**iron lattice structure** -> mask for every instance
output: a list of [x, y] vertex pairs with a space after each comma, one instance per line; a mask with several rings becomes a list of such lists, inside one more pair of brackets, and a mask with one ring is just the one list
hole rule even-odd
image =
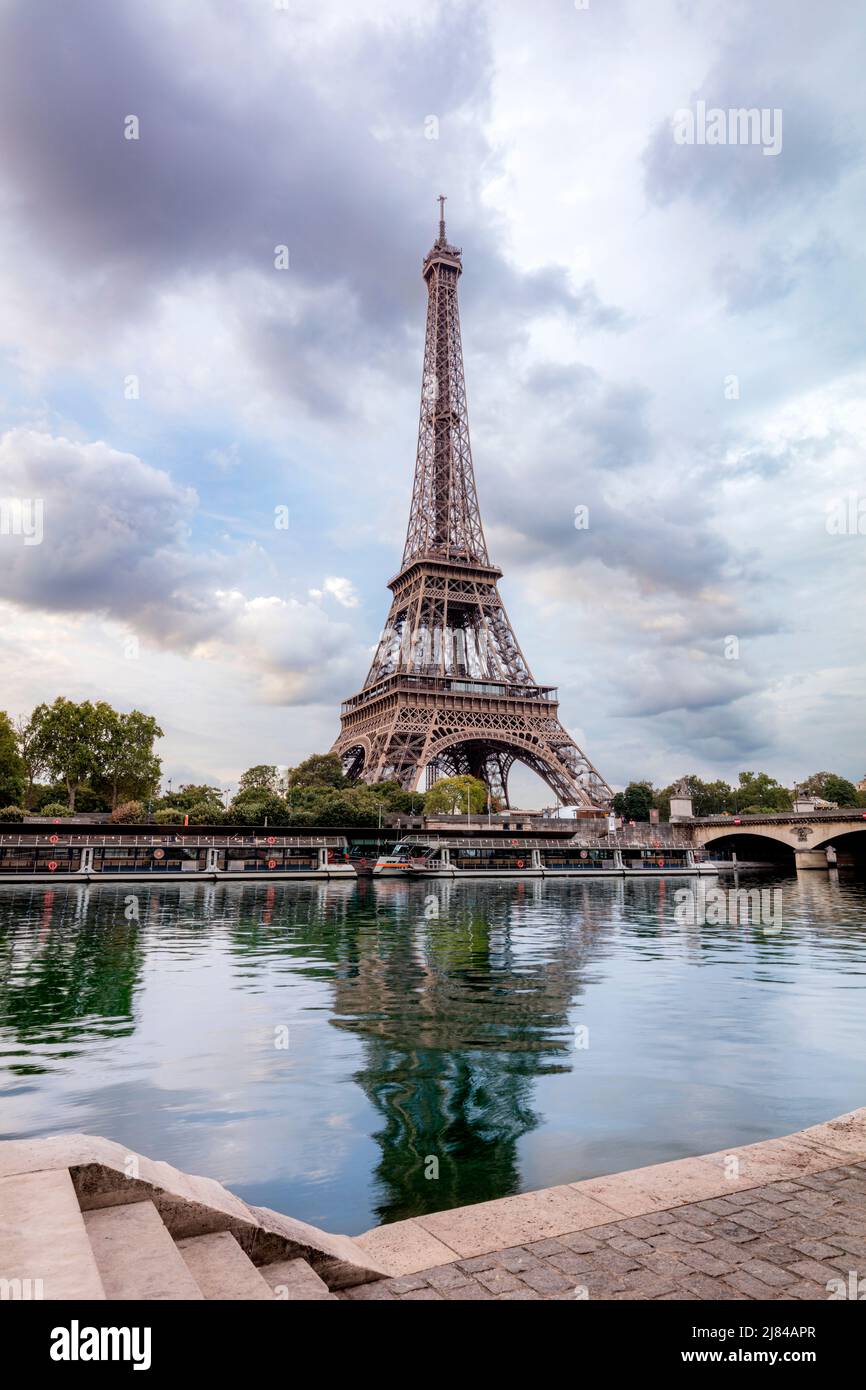
[[497, 588], [502, 572], [490, 563], [478, 503], [470, 445], [457, 291], [462, 251], [446, 242], [443, 199], [440, 199], [439, 236], [422, 264], [428, 299], [417, 457], [409, 521], [401, 568], [389, 585], [394, 599], [363, 689], [342, 705], [341, 732], [333, 747], [350, 779], [371, 782], [393, 779], [413, 791], [426, 771], [428, 785], [438, 776], [469, 773], [484, 780], [492, 793], [508, 806], [508, 773], [519, 759], [542, 777], [562, 802], [587, 807], [607, 806], [613, 792], [560, 723], [555, 688], [537, 685], [514, 634]]

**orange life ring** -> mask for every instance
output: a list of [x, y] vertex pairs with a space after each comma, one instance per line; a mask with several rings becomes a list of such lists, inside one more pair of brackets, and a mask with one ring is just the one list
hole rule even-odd
[[276, 867], [277, 861], [273, 859], [267, 860], [267, 867], [272, 870]]
[[55, 833], [49, 837], [49, 842], [53, 844], [57, 843], [59, 838]]
[[271, 836], [267, 838], [267, 844], [272, 845], [275, 843], [275, 837]]
[[657, 867], [665, 867], [665, 859], [661, 857], [657, 859]]
[[515, 862], [517, 863], [517, 867], [522, 869], [525, 865], [525, 861], [523, 859], [519, 859]]
[[154, 849], [154, 858], [158, 860], [162, 859], [164, 856], [164, 850], [160, 849]]
[[49, 861], [47, 867], [52, 872], [56, 870], [58, 866], [56, 861]]

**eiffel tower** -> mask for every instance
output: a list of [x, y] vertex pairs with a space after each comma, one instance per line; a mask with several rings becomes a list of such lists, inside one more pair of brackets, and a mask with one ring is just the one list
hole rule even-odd
[[440, 197], [439, 235], [422, 264], [428, 299], [417, 457], [407, 536], [400, 571], [389, 583], [394, 600], [362, 691], [342, 704], [340, 734], [333, 747], [350, 779], [373, 783], [391, 779], [414, 791], [425, 771], [428, 787], [440, 776], [469, 773], [484, 780], [492, 796], [508, 807], [508, 775], [516, 760], [538, 773], [562, 802], [591, 808], [609, 805], [612, 791], [560, 723], [556, 689], [537, 684], [514, 634], [497, 588], [502, 572], [490, 562], [480, 516], [470, 446], [457, 292], [463, 254], [445, 239], [444, 197]]

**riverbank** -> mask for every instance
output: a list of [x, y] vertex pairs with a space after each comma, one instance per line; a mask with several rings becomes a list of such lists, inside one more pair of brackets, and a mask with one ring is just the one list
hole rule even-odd
[[356, 1242], [395, 1275], [344, 1291], [341, 1298], [382, 1300], [513, 1300], [806, 1300], [857, 1297], [857, 1273], [866, 1263], [866, 1108], [782, 1138], [403, 1221], [371, 1230]]
[[215, 1180], [186, 1174], [107, 1140], [78, 1134], [0, 1143], [0, 1277], [18, 1298], [146, 1301], [154, 1299], [427, 1301], [824, 1299], [858, 1297], [856, 1271], [866, 1257], [866, 1108], [780, 1139], [391, 1223], [354, 1238], [326, 1233], [287, 1216], [245, 1203]]

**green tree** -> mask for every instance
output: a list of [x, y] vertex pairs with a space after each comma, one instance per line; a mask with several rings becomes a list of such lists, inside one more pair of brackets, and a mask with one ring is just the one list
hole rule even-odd
[[832, 802], [841, 807], [856, 807], [860, 805], [859, 795], [853, 783], [837, 774], [829, 772], [819, 772], [812, 775], [799, 785], [800, 792], [819, 797]]
[[628, 820], [641, 821], [647, 821], [654, 801], [654, 791], [650, 781], [631, 781], [623, 792], [616, 793], [613, 799], [613, 808], [615, 812]]
[[30, 807], [33, 799], [35, 782], [46, 770], [45, 750], [42, 739], [41, 726], [38, 720], [32, 714], [28, 717], [20, 716], [15, 725], [19, 753], [26, 778], [25, 807]]
[[158, 788], [161, 771], [161, 762], [152, 749], [155, 739], [163, 737], [163, 731], [157, 724], [155, 718], [135, 709], [127, 714], [118, 712], [103, 702], [97, 706], [100, 719], [100, 769], [96, 783], [97, 789], [104, 787], [113, 811], [122, 797], [124, 801], [144, 801], [153, 795]]
[[346, 779], [343, 772], [341, 760], [337, 754], [313, 754], [294, 768], [288, 770], [288, 788], [322, 787], [341, 788], [346, 786]]
[[241, 824], [261, 825], [266, 823], [270, 825], [284, 825], [290, 823], [289, 809], [284, 799], [276, 793], [265, 790], [257, 793], [251, 791], [235, 797], [226, 813], [226, 819], [231, 822]]
[[425, 793], [418, 791], [405, 791], [397, 781], [385, 781], [367, 785], [369, 792], [383, 803], [383, 812], [404, 814], [409, 813], [421, 814], [425, 807]]
[[160, 799], [160, 808], [165, 809], [177, 808], [181, 813], [188, 812], [193, 807], [199, 808], [203, 805], [209, 805], [215, 813], [223, 811], [222, 791], [217, 787], [203, 784], [183, 784], [178, 788], [172, 791], [171, 795]]
[[23, 800], [27, 784], [24, 764], [20, 752], [16, 730], [5, 712], [0, 712], [0, 806], [16, 805]]
[[99, 770], [103, 717], [98, 708], [90, 701], [76, 703], [59, 696], [52, 705], [42, 704], [36, 707], [31, 717], [38, 727], [38, 736], [43, 752], [46, 768], [50, 775], [63, 783], [67, 795], [69, 811], [74, 813], [77, 789], [93, 774]]
[[279, 777], [277, 765], [261, 765], [253, 766], [245, 771], [240, 778], [236, 800], [250, 793], [258, 795], [262, 793], [277, 793], [279, 789]]
[[766, 773], [755, 773], [751, 771], [739, 772], [738, 786], [734, 793], [735, 805], [733, 809], [749, 814], [782, 812], [792, 809], [793, 802], [791, 792]]
[[425, 795], [424, 808], [427, 813], [454, 814], [466, 813], [468, 800], [468, 811], [476, 813], [480, 813], [486, 810], [488, 802], [488, 788], [484, 782], [472, 776], [461, 775], [439, 779]]
[[722, 780], [705, 782], [695, 774], [687, 774], [655, 794], [654, 803], [660, 814], [660, 818], [666, 822], [670, 818], [670, 799], [681, 782], [685, 780], [692, 798], [694, 816], [718, 815], [728, 811], [733, 806], [733, 793], [729, 784]]

